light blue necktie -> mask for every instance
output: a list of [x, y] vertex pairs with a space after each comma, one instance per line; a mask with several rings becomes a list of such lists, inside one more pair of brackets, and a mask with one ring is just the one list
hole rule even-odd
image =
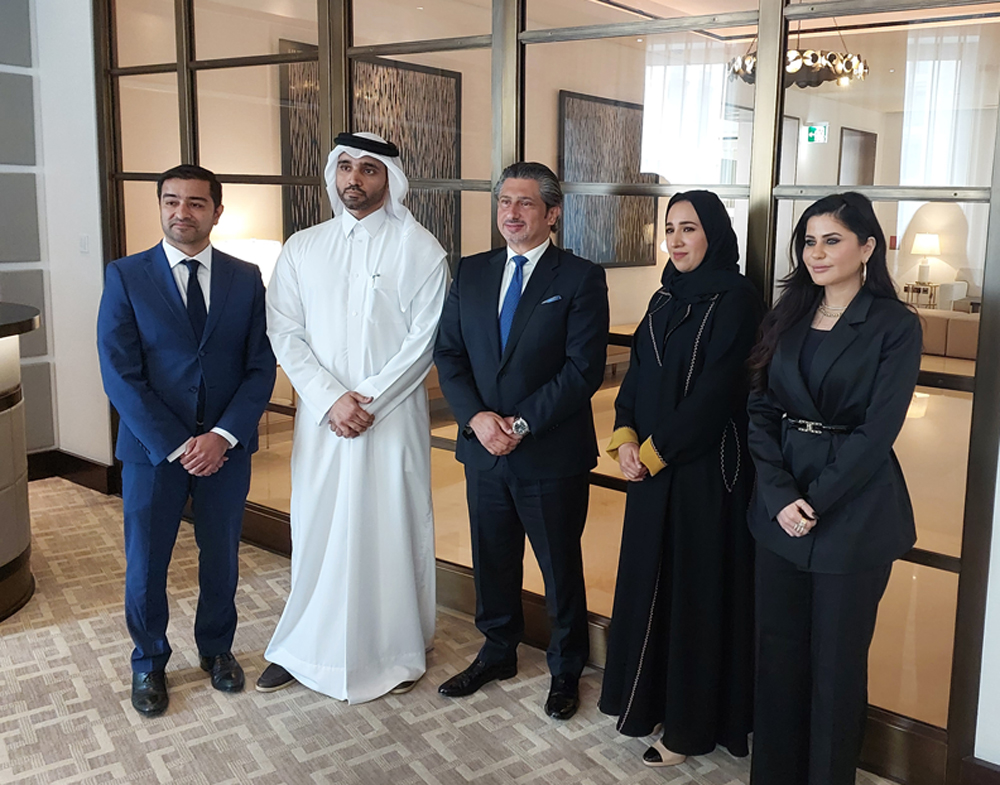
[[516, 310], [521, 296], [523, 285], [523, 268], [528, 258], [518, 255], [510, 258], [516, 265], [502, 305], [499, 318], [501, 352], [505, 350], [506, 345]]

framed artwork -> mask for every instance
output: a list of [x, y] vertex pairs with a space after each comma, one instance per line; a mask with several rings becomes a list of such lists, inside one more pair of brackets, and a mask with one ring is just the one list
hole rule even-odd
[[[374, 132], [395, 143], [400, 148], [400, 165], [412, 184], [405, 203], [416, 219], [432, 233], [445, 248], [452, 271], [461, 256], [461, 195], [459, 191], [417, 187], [420, 180], [461, 179], [461, 73], [376, 57], [352, 59], [352, 130]], [[319, 77], [318, 62], [281, 64], [280, 72], [280, 116], [282, 175], [322, 177], [328, 151], [320, 150]], [[283, 226], [285, 237], [322, 221], [326, 186], [283, 186]], [[316, 51], [316, 46], [282, 39], [280, 52]]]
[[461, 193], [455, 190], [413, 187], [417, 180], [461, 179], [461, 109], [462, 73], [377, 57], [352, 59], [352, 130], [377, 133], [395, 143], [400, 151], [400, 164], [412, 184], [405, 203], [416, 219], [436, 237], [446, 251], [450, 268], [453, 272], [461, 255]]
[[[559, 91], [559, 134], [558, 175], [563, 182], [610, 183], [658, 183], [657, 175], [640, 173], [643, 106], [567, 91]], [[566, 193], [564, 201], [560, 233], [560, 245], [578, 255], [608, 267], [646, 266], [655, 264], [657, 197]]]
[[[320, 150], [319, 66], [317, 61], [281, 64], [279, 68], [281, 171], [283, 175], [322, 178], [325, 159], [328, 152]], [[326, 195], [324, 186], [286, 186], [282, 186], [283, 234], [285, 239], [295, 232], [317, 224], [323, 220], [323, 206]], [[317, 52], [317, 46], [281, 39], [278, 46], [281, 53], [310, 51]]]

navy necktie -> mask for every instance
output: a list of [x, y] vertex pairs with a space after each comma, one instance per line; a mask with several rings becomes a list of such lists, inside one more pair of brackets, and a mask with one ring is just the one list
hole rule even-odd
[[187, 288], [187, 309], [190, 321], [196, 336], [200, 342], [202, 337], [207, 319], [207, 310], [202, 289], [198, 280], [198, 269], [201, 263], [194, 259], [185, 259], [184, 263], [189, 272]]
[[[202, 289], [198, 280], [197, 274], [200, 262], [194, 259], [186, 259], [183, 263], [187, 266], [189, 273], [187, 291], [187, 309], [190, 321], [199, 343], [203, 335], [207, 318], [207, 310]], [[206, 389], [203, 375], [197, 393], [196, 415], [197, 425], [196, 430], [199, 435], [203, 432], [203, 426], [206, 397]]]
[[528, 259], [520, 255], [516, 255], [510, 258], [516, 265], [500, 311], [499, 322], [501, 351], [505, 350], [513, 320], [522, 293], [523, 283], [523, 268]]

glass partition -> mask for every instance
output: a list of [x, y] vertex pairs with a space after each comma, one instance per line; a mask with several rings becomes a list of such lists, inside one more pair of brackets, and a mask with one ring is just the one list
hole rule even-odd
[[318, 6], [314, 0], [215, 0], [194, 0], [195, 48], [197, 60], [283, 53], [289, 49], [284, 44], [307, 44], [315, 47], [318, 43]]
[[869, 654], [869, 701], [872, 705], [943, 728], [947, 723], [958, 583], [958, 575], [911, 563], [895, 562], [890, 581], [880, 605], [875, 634]]
[[354, 0], [353, 5], [353, 22], [354, 46], [366, 46], [407, 41], [490, 34], [492, 19], [492, 4], [490, 0], [414, 0], [405, 3], [394, 0]]
[[[796, 148], [797, 168], [781, 173], [780, 184], [817, 185], [989, 186], [997, 118], [997, 98], [1000, 76], [995, 66], [1000, 39], [1000, 19], [971, 24], [936, 24], [941, 11], [909, 12], [905, 25], [890, 27], [872, 17], [851, 17], [851, 30], [837, 30], [836, 20], [811, 20], [810, 25], [822, 27], [823, 32], [790, 31], [787, 47], [800, 55], [791, 54], [785, 83], [813, 71], [818, 85], [786, 87], [785, 113], [799, 119], [798, 127], [784, 136], [783, 146]], [[831, 53], [863, 57], [869, 71], [864, 79], [837, 75], [848, 71], [836, 60], [828, 67], [811, 68], [805, 64]]]
[[124, 171], [141, 172], [159, 172], [181, 163], [179, 132], [180, 126], [178, 104], [177, 76], [173, 73], [120, 76], [118, 81], [121, 133], [122, 167]]
[[606, 0], [527, 0], [527, 25], [528, 30], [590, 25], [601, 25], [658, 20], [685, 16], [719, 14], [744, 11], [757, 11], [758, 0], [709, 0], [703, 3], [696, 0], [629, 0], [625, 2]]
[[175, 0], [116, 0], [114, 4], [116, 35], [116, 67], [127, 67], [177, 62], [177, 51], [175, 33]]

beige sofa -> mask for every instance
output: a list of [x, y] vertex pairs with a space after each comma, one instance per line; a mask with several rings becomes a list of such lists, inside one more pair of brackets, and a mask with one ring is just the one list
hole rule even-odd
[[950, 310], [924, 309], [917, 309], [923, 325], [924, 354], [972, 360], [976, 360], [978, 344], [979, 315]]

